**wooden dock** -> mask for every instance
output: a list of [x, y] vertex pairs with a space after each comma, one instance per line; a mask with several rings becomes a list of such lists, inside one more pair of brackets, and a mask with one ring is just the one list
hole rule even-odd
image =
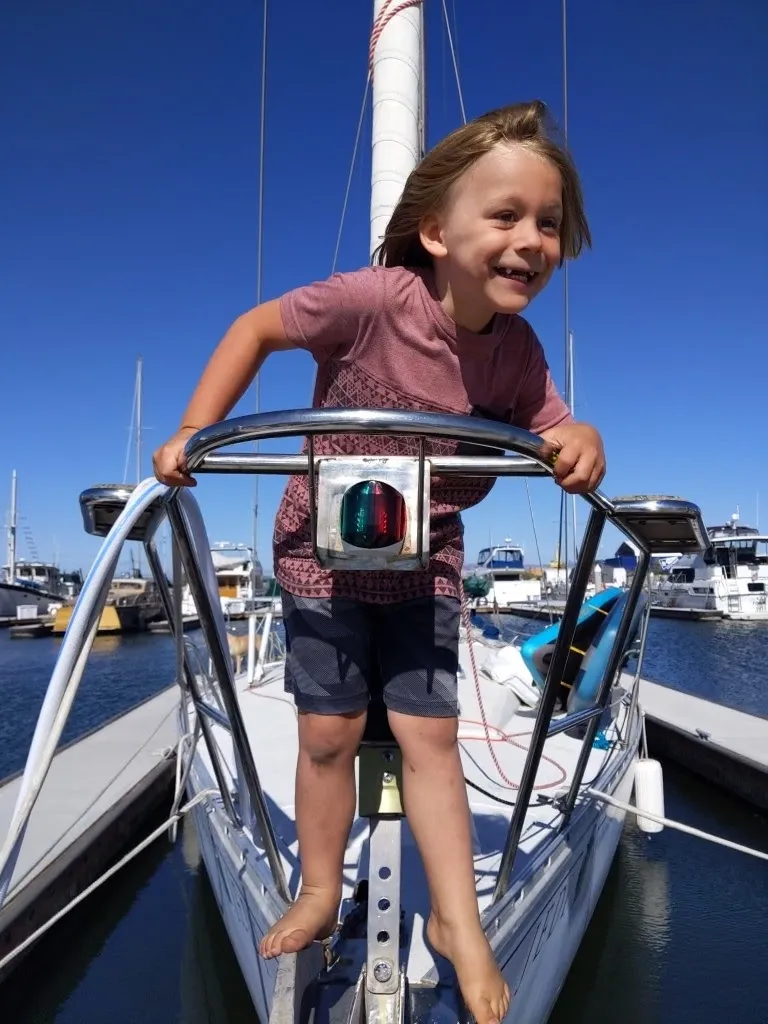
[[[119, 855], [164, 800], [169, 810], [174, 780], [179, 689], [174, 685], [59, 750], [55, 757], [31, 817], [5, 905], [0, 911], [0, 959], [96, 879]], [[21, 772], [0, 783], [0, 836], [6, 836], [21, 781]], [[18, 961], [12, 961], [2, 976], [8, 975]]]
[[645, 710], [647, 735], [650, 754], [662, 760], [672, 760], [763, 811], [768, 811], [768, 718], [743, 712], [658, 683], [641, 680], [640, 703]]

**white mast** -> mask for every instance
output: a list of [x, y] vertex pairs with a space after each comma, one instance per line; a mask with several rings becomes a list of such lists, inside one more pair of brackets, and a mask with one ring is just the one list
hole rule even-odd
[[371, 255], [381, 242], [386, 226], [402, 192], [407, 177], [420, 160], [423, 149], [422, 83], [423, 79], [423, 6], [414, 0], [374, 0], [374, 24], [371, 38], [373, 98], [371, 217]]
[[11, 502], [7, 532], [7, 578], [9, 583], [15, 583], [16, 573], [16, 540], [17, 518], [17, 474], [15, 470], [12, 473]]

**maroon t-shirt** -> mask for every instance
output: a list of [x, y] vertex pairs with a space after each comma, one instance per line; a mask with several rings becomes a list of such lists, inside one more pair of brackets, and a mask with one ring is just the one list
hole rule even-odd
[[[507, 422], [538, 433], [571, 420], [569, 411], [553, 384], [540, 342], [527, 322], [519, 316], [497, 315], [487, 333], [477, 334], [460, 327], [448, 315], [435, 295], [432, 271], [422, 269], [370, 267], [293, 290], [282, 297], [280, 307], [286, 334], [293, 343], [311, 352], [318, 364], [313, 407], [407, 409], [467, 415], [474, 413]], [[322, 569], [311, 551], [307, 476], [291, 476], [277, 514], [274, 541], [275, 574], [282, 587], [296, 596], [322, 598], [337, 596], [375, 603], [392, 603], [432, 595], [460, 597], [463, 548], [459, 512], [480, 502], [493, 487], [493, 479], [432, 476], [431, 483], [431, 528], [429, 569], [410, 571], [330, 571]], [[417, 454], [418, 442], [414, 439], [361, 435], [317, 436], [315, 443], [316, 454]], [[456, 454], [458, 441], [426, 440], [426, 454]]]

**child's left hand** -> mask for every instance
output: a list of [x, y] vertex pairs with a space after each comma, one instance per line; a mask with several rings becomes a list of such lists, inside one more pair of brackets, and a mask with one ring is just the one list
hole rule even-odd
[[540, 436], [551, 445], [552, 451], [558, 453], [554, 469], [555, 481], [568, 493], [584, 493], [595, 490], [603, 478], [606, 469], [604, 448], [601, 437], [594, 427], [583, 423], [569, 423], [544, 432]]

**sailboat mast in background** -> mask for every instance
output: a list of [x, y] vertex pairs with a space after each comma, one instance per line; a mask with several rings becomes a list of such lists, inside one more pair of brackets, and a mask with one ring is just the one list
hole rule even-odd
[[137, 364], [136, 389], [136, 480], [138, 486], [142, 479], [142, 411], [143, 371], [143, 357], [139, 356]]
[[16, 576], [16, 542], [17, 520], [17, 474], [15, 469], [12, 473], [11, 496], [11, 501], [7, 531], [7, 579], [9, 583], [14, 584]]

